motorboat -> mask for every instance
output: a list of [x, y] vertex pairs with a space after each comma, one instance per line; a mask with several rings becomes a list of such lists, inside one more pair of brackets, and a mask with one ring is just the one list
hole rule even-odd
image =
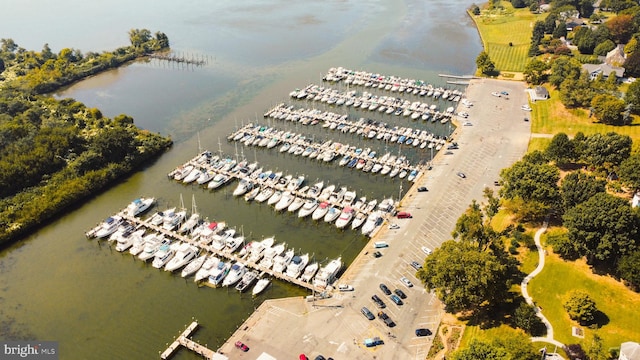
[[147, 243], [151, 242], [154, 239], [159, 235], [156, 233], [151, 233], [144, 236], [145, 237], [140, 237], [136, 239], [134, 239], [133, 244], [129, 249], [129, 253], [134, 256], [138, 256], [144, 249]]
[[259, 186], [255, 186], [251, 191], [247, 192], [244, 196], [245, 201], [249, 201], [247, 202], [254, 200], [259, 194], [262, 190]]
[[412, 170], [411, 170], [407, 178], [407, 180], [412, 182], [416, 179], [418, 174], [418, 170], [414, 170], [416, 169]]
[[228, 274], [223, 280], [222, 285], [230, 287], [236, 284], [243, 276], [247, 271], [246, 266], [242, 263], [236, 261], [231, 267]]
[[338, 229], [341, 229], [347, 226], [352, 219], [355, 211], [351, 207], [347, 206], [342, 211], [337, 219], [335, 224]]
[[287, 267], [286, 271], [286, 275], [294, 279], [298, 277], [302, 272], [308, 263], [309, 259], [309, 255], [308, 253], [301, 256], [294, 256], [290, 263]]
[[364, 213], [359, 211], [355, 215], [351, 223], [351, 229], [354, 230], [358, 229], [359, 227], [363, 225], [367, 218], [367, 215]]
[[253, 242], [248, 258], [248, 262], [257, 262], [261, 259], [263, 255], [265, 250], [273, 246], [275, 239], [274, 237], [269, 237], [257, 242]]
[[273, 271], [277, 273], [284, 273], [284, 272], [289, 264], [292, 260], [295, 254], [293, 249], [289, 249], [283, 254], [279, 255], [274, 258]]
[[231, 263], [220, 260], [215, 268], [211, 270], [208, 278], [209, 283], [214, 286], [220, 286], [223, 281], [229, 272], [231, 267]]
[[354, 191], [346, 191], [344, 194], [342, 202], [342, 206], [346, 207], [347, 206], [351, 206], [355, 200], [356, 198], [356, 192]]
[[151, 197], [152, 198], [146, 198], [142, 197], [134, 200], [128, 205], [126, 211], [129, 216], [134, 217], [139, 215], [148, 210], [155, 202], [155, 198]]
[[310, 187], [307, 193], [307, 197], [309, 197], [311, 198], [319, 196], [324, 186], [324, 182], [322, 181], [315, 183], [314, 185]]
[[123, 221], [122, 217], [117, 215], [106, 218], [103, 223], [99, 227], [95, 234], [96, 238], [105, 238], [113, 234], [118, 228]]
[[378, 210], [371, 212], [368, 216], [364, 224], [362, 225], [361, 232], [364, 235], [371, 235], [371, 234], [375, 228], [381, 224], [383, 219], [382, 216], [383, 213], [379, 210]]
[[239, 236], [237, 237], [233, 237], [227, 238], [226, 243], [226, 250], [228, 253], [232, 253], [239, 249], [242, 244], [244, 244], [245, 237], [243, 236]]
[[212, 256], [208, 256], [202, 265], [197, 271], [194, 277], [194, 281], [197, 282], [207, 279], [211, 273], [217, 266], [220, 261], [216, 256], [210, 255]]
[[217, 173], [213, 178], [207, 185], [208, 190], [209, 189], [216, 189], [220, 187], [230, 181], [230, 177], [226, 175], [221, 173]]
[[272, 196], [267, 200], [267, 204], [270, 205], [274, 205], [278, 203], [282, 197], [283, 196], [283, 192], [279, 190], [275, 190]]
[[182, 182], [186, 184], [193, 182], [199, 178], [204, 171], [204, 170], [198, 168], [194, 168], [191, 172], [182, 179]]
[[174, 255], [171, 259], [165, 266], [165, 270], [171, 272], [180, 269], [186, 265], [196, 257], [199, 249], [196, 247], [188, 243], [182, 243], [177, 250]]
[[305, 176], [303, 175], [298, 176], [298, 177], [291, 179], [287, 185], [286, 190], [293, 191], [295, 191], [301, 187], [305, 180]]
[[171, 247], [173, 245], [165, 244], [160, 246], [160, 247], [155, 254], [152, 264], [153, 267], [158, 269], [162, 268], [172, 259], [175, 254], [175, 250]]
[[227, 229], [221, 232], [218, 232], [212, 236], [211, 246], [215, 249], [219, 251], [221, 251], [225, 248], [227, 244], [226, 245], [227, 240], [231, 238], [235, 235], [236, 231], [235, 229]]
[[185, 233], [193, 231], [193, 230], [198, 224], [200, 220], [200, 216], [199, 213], [195, 212], [191, 214], [191, 215], [182, 225], [177, 232], [181, 233]]
[[192, 165], [185, 165], [187, 166], [180, 167], [172, 172], [174, 173], [173, 178], [177, 181], [181, 181], [187, 176], [194, 170], [194, 166]]
[[258, 276], [258, 272], [254, 270], [250, 271], [247, 271], [242, 277], [235, 287], [235, 289], [241, 292], [244, 292], [249, 289], [250, 286], [257, 280]]
[[165, 216], [163, 220], [163, 226], [162, 224], [163, 229], [170, 231], [174, 230], [180, 224], [185, 220], [186, 216], [186, 210], [182, 210]]
[[227, 224], [223, 222], [210, 222], [203, 227], [199, 234], [198, 241], [200, 245], [204, 246], [209, 245], [213, 241], [213, 237], [219, 233], [225, 230]]
[[298, 213], [298, 218], [302, 218], [306, 217], [310, 215], [315, 211], [319, 204], [317, 200], [311, 198], [307, 200], [306, 200], [303, 205], [300, 209]]
[[275, 209], [276, 211], [280, 211], [288, 208], [293, 202], [295, 198], [294, 194], [288, 191], [284, 191], [286, 192], [283, 192], [281, 197], [279, 201], [275, 204]]
[[303, 205], [305, 202], [305, 201], [302, 197], [298, 197], [296, 196], [287, 209], [288, 212], [295, 212], [299, 210]]
[[234, 196], [239, 196], [243, 195], [254, 188], [254, 183], [249, 179], [245, 178], [241, 180], [240, 181], [237, 186], [234, 190], [232, 194]]
[[156, 213], [152, 215], [148, 221], [151, 225], [159, 226], [163, 223], [165, 216], [175, 213], [176, 208], [175, 207], [173, 208], [169, 208], [162, 211]]
[[339, 208], [335, 206], [331, 206], [323, 218], [325, 222], [330, 223], [337, 219], [340, 216], [341, 212]]
[[317, 262], [313, 262], [305, 267], [302, 275], [301, 276], [301, 280], [305, 282], [310, 282], [311, 280], [317, 272], [319, 268], [319, 264]]
[[139, 260], [146, 261], [152, 258], [154, 258], [157, 252], [162, 245], [170, 245], [170, 240], [164, 238], [164, 233], [148, 239], [147, 240], [142, 251], [138, 256]]
[[335, 280], [338, 273], [342, 268], [342, 262], [340, 256], [339, 258], [332, 260], [326, 265], [320, 269], [318, 273], [315, 277], [313, 281], [313, 286], [320, 288], [325, 288], [331, 285]]
[[319, 202], [328, 201], [333, 193], [336, 187], [333, 183], [323, 189], [322, 190], [319, 196], [316, 197]]
[[120, 224], [116, 230], [116, 231], [111, 234], [108, 239], [109, 242], [115, 242], [122, 236], [126, 234], [127, 235], [133, 232], [135, 228], [133, 224], [130, 222], [125, 220], [120, 223]]
[[200, 175], [196, 180], [196, 183], [200, 185], [203, 185], [208, 182], [214, 178], [216, 174], [215, 172], [211, 170], [206, 170], [208, 171], [202, 171]]
[[331, 207], [329, 203], [327, 202], [323, 202], [318, 205], [318, 207], [313, 211], [312, 215], [312, 219], [315, 220], [319, 220], [323, 218], [327, 213]]
[[273, 265], [275, 257], [281, 255], [285, 251], [286, 247], [285, 243], [281, 243], [274, 246], [267, 248], [263, 251], [263, 255], [260, 261], [259, 265], [269, 270]]
[[195, 273], [202, 267], [204, 263], [207, 259], [207, 255], [201, 255], [190, 262], [184, 267], [181, 273], [181, 277], [185, 278]]
[[144, 228], [134, 231], [128, 231], [124, 233], [118, 237], [116, 246], [115, 247], [116, 251], [123, 252], [127, 250], [131, 247], [135, 241], [142, 241], [142, 238], [146, 230]]
[[256, 284], [252, 290], [252, 296], [256, 296], [263, 292], [268, 286], [271, 282], [271, 280], [267, 278], [263, 278], [258, 280]]

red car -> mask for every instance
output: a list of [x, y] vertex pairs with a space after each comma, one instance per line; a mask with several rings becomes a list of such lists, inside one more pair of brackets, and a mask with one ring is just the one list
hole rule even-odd
[[397, 216], [398, 219], [401, 219], [412, 218], [412, 215], [408, 212], [400, 211], [402, 212], [398, 212], [396, 216]]
[[300, 354], [299, 356], [299, 360], [309, 360], [309, 358], [304, 354]]
[[249, 351], [249, 347], [240, 341], [236, 341], [235, 345], [236, 347], [244, 352], [245, 352]]

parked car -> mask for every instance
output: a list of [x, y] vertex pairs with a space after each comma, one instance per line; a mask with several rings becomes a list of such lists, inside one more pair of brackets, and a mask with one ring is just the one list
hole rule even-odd
[[414, 268], [414, 269], [419, 270], [422, 268], [422, 265], [416, 261], [412, 261], [410, 265]]
[[375, 338], [368, 338], [364, 340], [364, 345], [367, 347], [373, 347], [384, 344], [384, 341], [382, 340], [378, 337], [373, 337]]
[[493, 92], [490, 94], [496, 97], [501, 97], [501, 94], [498, 92]]
[[532, 111], [532, 108], [527, 104], [525, 104], [521, 106], [521, 109], [525, 111]]
[[408, 287], [413, 287], [413, 285], [411, 281], [407, 278], [406, 277], [402, 277], [401, 276], [400, 281]]
[[462, 172], [458, 172], [457, 175], [458, 176], [461, 178], [466, 178], [466, 175]]
[[421, 249], [426, 255], [430, 255], [432, 252], [432, 250], [427, 247], [423, 246], [422, 245]]
[[390, 297], [391, 299], [395, 304], [400, 306], [403, 305], [403, 302], [399, 296], [395, 294], [392, 294]]
[[416, 336], [428, 336], [432, 334], [432, 333], [429, 329], [423, 328], [418, 328], [420, 329], [416, 329], [415, 332]]
[[361, 313], [369, 320], [373, 320], [375, 317], [373, 313], [366, 307], [362, 307], [361, 309]]
[[389, 246], [388, 243], [387, 243], [383, 241], [379, 241], [374, 243], [374, 248], [378, 249], [379, 248], [385, 248]]
[[378, 314], [378, 317], [389, 327], [393, 327], [396, 325], [387, 314], [382, 311], [381, 310]]
[[500, 94], [506, 96], [507, 96], [510, 94], [506, 91], [501, 91]]
[[381, 290], [382, 290], [385, 295], [390, 295], [391, 293], [391, 292], [385, 284], [381, 283], [379, 286]]
[[373, 295], [372, 298], [372, 299], [378, 307], [382, 309], [386, 307], [386, 305], [377, 295]]
[[462, 124], [464, 125], [462, 126], [470, 126], [474, 125], [470, 122], [466, 122]]
[[354, 291], [354, 287], [352, 285], [342, 284], [338, 286], [338, 290], [343, 292]]
[[403, 291], [399, 289], [395, 289], [394, 292], [394, 293], [402, 299], [406, 299], [407, 297], [407, 296]]
[[400, 219], [412, 218], [412, 216], [409, 212], [401, 211], [396, 214], [396, 216], [399, 220]]
[[429, 190], [425, 187], [423, 186], [421, 187], [420, 187], [416, 190], [419, 192], [426, 192]]
[[299, 356], [299, 360], [309, 360], [309, 358], [304, 354], [300, 354]]
[[382, 255], [383, 254], [379, 251], [375, 251], [373, 254], [374, 257], [377, 258], [381, 257]]
[[389, 225], [389, 229], [395, 230], [393, 229], [399, 229], [400, 227], [400, 226], [394, 223], [390, 224]]
[[316, 356], [314, 360], [326, 360], [326, 359], [323, 355], [320, 355]]
[[235, 347], [239, 349], [244, 352], [248, 352], [249, 351], [249, 347], [247, 345], [240, 341], [236, 341], [235, 343]]
[[525, 117], [524, 120], [524, 122], [528, 122], [529, 120], [529, 118]]

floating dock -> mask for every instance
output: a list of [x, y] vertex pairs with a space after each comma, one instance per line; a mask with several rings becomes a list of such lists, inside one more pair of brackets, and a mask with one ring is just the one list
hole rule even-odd
[[169, 346], [160, 356], [160, 358], [165, 360], [170, 358], [181, 346], [186, 348], [202, 356], [206, 359], [217, 360], [228, 360], [228, 357], [218, 353], [190, 339], [189, 336], [197, 329], [199, 325], [197, 321], [193, 321]]

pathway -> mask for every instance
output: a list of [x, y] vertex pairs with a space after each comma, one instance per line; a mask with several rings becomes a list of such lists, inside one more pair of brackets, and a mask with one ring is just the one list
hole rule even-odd
[[545, 337], [533, 337], [530, 339], [534, 342], [546, 342], [560, 347], [564, 347], [564, 345], [558, 341], [554, 340], [554, 334], [552, 325], [542, 313], [541, 308], [537, 307], [528, 293], [527, 286], [530, 280], [540, 273], [544, 267], [546, 252], [544, 248], [542, 247], [540, 237], [547, 229], [549, 222], [545, 221], [540, 229], [536, 233], [534, 239], [539, 255], [538, 266], [528, 275], [522, 280], [521, 287], [522, 295], [529, 305], [533, 306], [537, 315], [542, 321], [547, 329], [547, 333]]

